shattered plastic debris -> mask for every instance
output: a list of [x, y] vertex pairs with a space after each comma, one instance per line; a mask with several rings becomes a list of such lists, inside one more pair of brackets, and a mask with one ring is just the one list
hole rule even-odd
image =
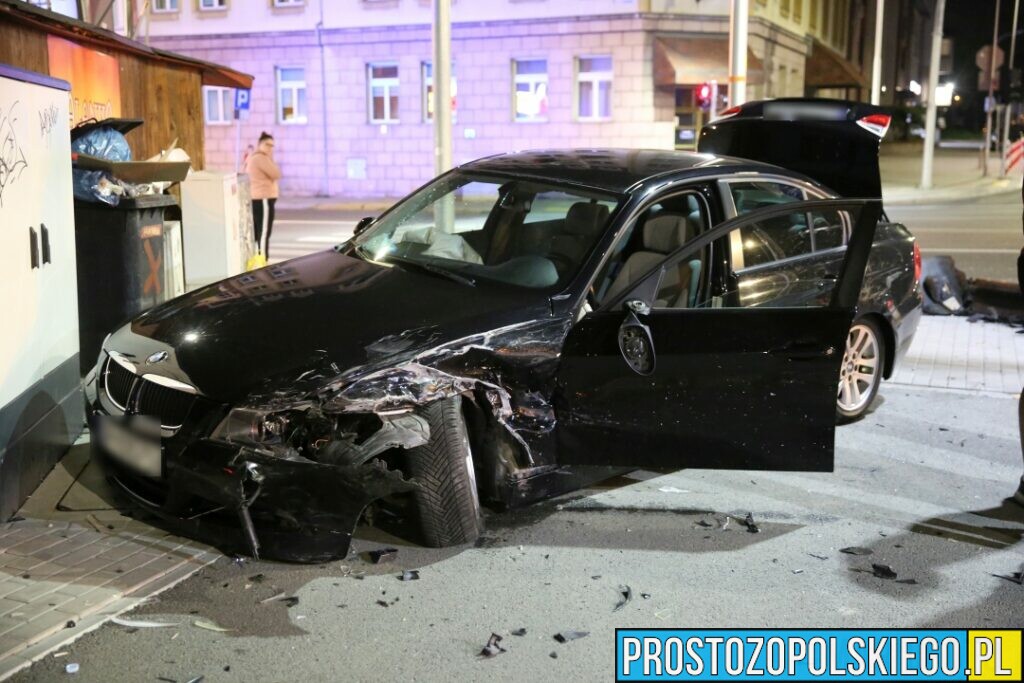
[[650, 599], [651, 595], [652, 594], [646, 593], [642, 593], [640, 594], [643, 600], [644, 599]]
[[276, 594], [264, 599], [260, 600], [258, 604], [265, 604], [276, 601], [280, 600], [286, 597], [286, 593], [282, 591]]
[[265, 575], [261, 573], [249, 577], [249, 581], [256, 584], [261, 583], [265, 580]]
[[231, 632], [231, 629], [224, 628], [210, 621], [199, 619], [194, 621], [193, 620], [193, 625], [198, 628], [214, 632], [223, 633]]
[[420, 579], [419, 570], [403, 570], [402, 574], [396, 578], [402, 581], [412, 581]]
[[279, 599], [281, 603], [282, 601], [288, 608], [293, 607], [299, 604], [299, 596], [287, 596]]
[[384, 549], [379, 549], [367, 551], [367, 555], [373, 564], [377, 564], [386, 563], [394, 561], [398, 553], [398, 549], [394, 548], [382, 548]]
[[822, 561], [829, 559], [828, 556], [819, 555], [812, 553], [808, 553], [809, 556]]
[[620, 585], [618, 589], [622, 599], [617, 603], [613, 609], [613, 612], [617, 612], [627, 605], [632, 599], [632, 591], [630, 586], [626, 585]]
[[896, 579], [898, 575], [889, 565], [874, 563], [872, 565], [872, 572], [875, 577], [889, 580]]
[[66, 664], [65, 669], [66, 673], [71, 674], [75, 674], [79, 672], [80, 667], [78, 663], [72, 663], [74, 662]]
[[157, 628], [177, 626], [180, 624], [174, 623], [139, 620], [131, 620], [118, 617], [111, 618], [112, 623], [129, 628]]
[[665, 486], [658, 489], [659, 492], [668, 493], [689, 493], [689, 491], [687, 490], [680, 489], [674, 486]]
[[571, 641], [583, 638], [589, 635], [588, 631], [582, 631], [569, 630], [560, 632], [554, 635], [553, 638], [560, 643], [567, 643]]
[[840, 549], [841, 553], [857, 556], [866, 556], [874, 553], [869, 549], [861, 547], [847, 547]]
[[759, 533], [760, 529], [754, 521], [752, 513], [748, 512], [743, 522], [747, 529], [748, 533]]
[[549, 653], [549, 657], [553, 659], [557, 659], [559, 657], [558, 656], [557, 652], [553, 651]]
[[502, 641], [502, 637], [498, 634], [492, 633], [486, 645], [482, 649], [479, 654], [480, 657], [485, 658], [491, 658], [507, 651], [498, 644]]
[[527, 628], [518, 628], [511, 631], [511, 635], [516, 636], [525, 636], [527, 633]]

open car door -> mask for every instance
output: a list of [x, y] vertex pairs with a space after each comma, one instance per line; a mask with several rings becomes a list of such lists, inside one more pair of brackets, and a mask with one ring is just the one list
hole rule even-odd
[[[757, 211], [719, 225], [681, 247], [615, 297], [577, 322], [567, 336], [557, 380], [556, 406], [560, 464], [640, 467], [832, 471], [834, 456], [835, 402], [837, 377], [881, 206], [878, 200], [842, 200], [791, 203]], [[758, 300], [740, 296], [741, 281], [728, 271], [712, 277], [696, 296], [678, 294], [681, 267], [693, 269], [695, 260], [703, 260], [703, 268], [727, 268], [719, 256], [720, 245], [740, 243], [752, 230], [790, 240], [821, 221], [842, 222], [852, 232], [840, 270], [813, 274], [818, 297], [802, 297], [798, 307], [790, 299]]]

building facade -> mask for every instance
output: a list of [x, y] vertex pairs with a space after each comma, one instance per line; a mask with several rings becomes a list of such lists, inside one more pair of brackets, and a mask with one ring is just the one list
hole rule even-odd
[[[206, 167], [233, 170], [262, 130], [274, 134], [284, 177], [281, 190], [288, 195], [400, 196], [433, 177], [431, 0], [152, 0], [139, 29], [153, 46], [232, 66], [255, 76], [248, 118], [234, 120], [234, 91], [209, 87], [205, 94]], [[729, 0], [452, 0], [454, 159], [456, 163], [507, 151], [538, 148], [610, 146], [668, 148], [689, 143], [704, 113], [694, 104], [698, 85], [714, 80], [721, 85], [718, 106], [727, 106]], [[748, 60], [748, 98], [816, 95], [858, 96], [867, 92], [863, 66], [869, 55], [873, 0], [752, 0]]]

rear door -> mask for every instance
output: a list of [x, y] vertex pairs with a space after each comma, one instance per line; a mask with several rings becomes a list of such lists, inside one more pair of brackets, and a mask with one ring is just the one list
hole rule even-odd
[[[880, 209], [878, 201], [829, 200], [788, 204], [755, 211], [708, 230], [668, 256], [613, 299], [575, 323], [567, 338], [558, 375], [557, 409], [560, 462], [570, 464], [694, 468], [830, 471], [833, 466], [835, 381]], [[664, 295], [663, 286], [680, 265], [697, 259], [718, 260], [712, 245], [769, 223], [829, 212], [844, 214], [854, 229], [838, 275], [814, 297], [779, 307], [767, 300], [754, 305], [742, 298], [737, 279], [731, 278], [731, 291], [715, 291], [710, 281], [689, 301]]]

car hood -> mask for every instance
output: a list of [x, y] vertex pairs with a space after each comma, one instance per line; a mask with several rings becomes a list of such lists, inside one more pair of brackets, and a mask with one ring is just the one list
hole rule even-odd
[[434, 275], [371, 263], [331, 250], [249, 272], [217, 283], [153, 308], [113, 334], [104, 345], [137, 365], [141, 374], [155, 374], [191, 384], [210, 399], [235, 404], [254, 394], [292, 393], [298, 388], [325, 383], [355, 368], [379, 369], [435, 347], [505, 326], [550, 316], [548, 297], [528, 290], [482, 285], [473, 288]]

